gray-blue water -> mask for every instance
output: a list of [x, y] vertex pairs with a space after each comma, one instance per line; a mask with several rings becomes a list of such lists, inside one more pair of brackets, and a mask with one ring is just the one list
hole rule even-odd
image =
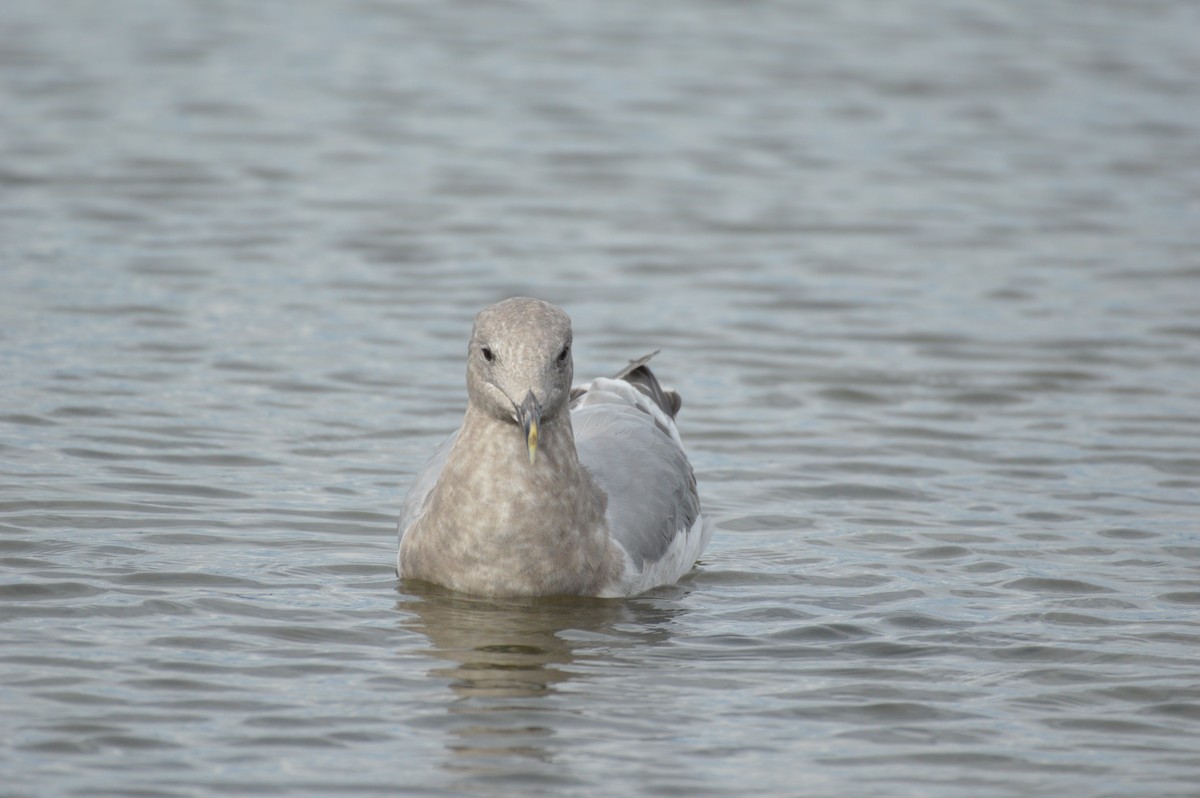
[[[1178, 796], [1200, 794], [1200, 5], [1184, 0], [965, 4], [842, 2], [483, 3], [4, 0], [0, 15], [0, 794], [11, 796], [413, 795]], [[407, 589], [394, 579], [395, 519], [411, 474], [461, 416], [466, 335], [479, 307], [517, 293], [558, 302], [575, 318], [577, 375], [584, 380], [658, 347], [657, 374], [685, 396], [681, 424], [717, 534], [699, 569], [679, 586], [627, 601], [488, 602]]]

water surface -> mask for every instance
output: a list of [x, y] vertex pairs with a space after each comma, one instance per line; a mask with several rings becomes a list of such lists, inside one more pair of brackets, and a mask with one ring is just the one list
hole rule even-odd
[[[721, 3], [219, 3], [8, 0], [0, 12], [0, 788], [11, 796], [394, 795], [1195, 795], [1200, 778], [1200, 170], [1200, 64], [1194, 3], [1013, 3], [961, 10], [921, 0], [887, 4]], [[396, 584], [394, 522], [410, 477], [463, 413], [463, 352], [474, 312], [513, 293], [561, 303], [575, 319], [577, 376], [588, 378], [658, 348], [657, 374], [685, 396], [681, 424], [717, 534], [699, 569], [680, 584], [637, 599], [487, 602]]]

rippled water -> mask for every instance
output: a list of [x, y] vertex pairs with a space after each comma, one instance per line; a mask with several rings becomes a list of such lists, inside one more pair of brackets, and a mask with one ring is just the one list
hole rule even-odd
[[[1013, 3], [957, 8], [935, 3], [319, 3], [5, 1], [0, 21], [0, 793], [16, 796], [369, 795], [1196, 795], [1200, 778], [1200, 95], [1195, 3]], [[489, 602], [407, 589], [394, 580], [395, 520], [409, 477], [462, 414], [464, 345], [475, 310], [512, 293], [559, 302], [575, 317], [578, 376], [608, 372], [658, 347], [657, 373], [685, 396], [681, 423], [717, 533], [700, 569], [679, 586], [627, 601]]]

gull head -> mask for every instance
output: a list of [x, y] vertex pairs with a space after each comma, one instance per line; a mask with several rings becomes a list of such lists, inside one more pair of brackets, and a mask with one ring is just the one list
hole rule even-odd
[[566, 413], [573, 375], [571, 322], [567, 314], [554, 305], [537, 299], [519, 297], [505, 300], [484, 309], [476, 317], [468, 352], [467, 380], [469, 400], [475, 408], [497, 419], [513, 423], [523, 437], [531, 463], [535, 463], [540, 427]]

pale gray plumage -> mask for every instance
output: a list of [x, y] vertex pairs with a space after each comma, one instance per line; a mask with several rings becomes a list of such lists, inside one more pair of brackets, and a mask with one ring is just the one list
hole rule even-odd
[[674, 415], [680, 409], [679, 395], [663, 389], [645, 364], [649, 356], [633, 362], [616, 376], [571, 390], [571, 321], [560, 309], [539, 300], [516, 297], [485, 309], [477, 316], [468, 353], [468, 405], [463, 424], [438, 450], [413, 481], [400, 516], [397, 568], [402, 577], [439, 583], [466, 592], [484, 595], [628, 595], [673, 582], [690, 569], [708, 541], [713, 529], [702, 520], [694, 476], [675, 429]]

